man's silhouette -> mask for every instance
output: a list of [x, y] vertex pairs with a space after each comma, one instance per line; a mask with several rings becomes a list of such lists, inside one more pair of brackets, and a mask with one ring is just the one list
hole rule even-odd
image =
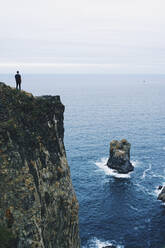
[[22, 90], [21, 89], [21, 75], [20, 75], [18, 70], [16, 76], [15, 74], [16, 85], [16, 89]]

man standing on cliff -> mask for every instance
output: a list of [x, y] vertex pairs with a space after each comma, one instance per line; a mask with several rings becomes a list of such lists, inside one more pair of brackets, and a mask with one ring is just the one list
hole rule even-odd
[[21, 89], [21, 75], [20, 75], [18, 70], [16, 76], [15, 74], [16, 85], [16, 89], [22, 90]]

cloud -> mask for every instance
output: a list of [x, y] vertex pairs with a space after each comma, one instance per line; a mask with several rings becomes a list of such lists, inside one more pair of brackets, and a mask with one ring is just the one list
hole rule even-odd
[[154, 71], [152, 71], [153, 67], [152, 63], [148, 64], [137, 64], [135, 65], [131, 63], [125, 63], [119, 64], [115, 63], [111, 64], [99, 63], [101, 64], [83, 63], [80, 64], [76, 63], [77, 64], [69, 63], [56, 63], [58, 64], [52, 63], [26, 63], [23, 62], [19, 63], [0, 63], [0, 73], [12, 73], [16, 71], [16, 70], [20, 70], [22, 74], [29, 73], [40, 73], [67, 74], [79, 74], [83, 73], [88, 74], [126, 74], [130, 73], [137, 74], [141, 73], [142, 74], [150, 74], [148, 73], [157, 74], [164, 74], [164, 63], [162, 64], [158, 64], [154, 65]]
[[73, 65], [78, 64], [101, 64], [105, 66], [107, 64], [113, 65], [120, 72], [124, 68], [129, 72], [144, 70], [137, 66], [141, 64], [145, 67], [148, 63], [147, 72], [151, 67], [151, 72], [159, 65], [162, 72], [162, 63], [165, 62], [162, 53], [165, 47], [164, 43], [165, 33], [164, 29], [165, 17], [163, 12], [165, 5], [164, 1], [160, 0], [132, 0], [69, 0], [47, 0], [37, 0], [33, 1], [17, 0], [13, 1], [5, 0], [1, 5], [0, 27], [1, 31], [1, 42], [0, 51], [1, 55], [0, 62], [5, 65], [7, 63], [26, 63], [69, 64]]

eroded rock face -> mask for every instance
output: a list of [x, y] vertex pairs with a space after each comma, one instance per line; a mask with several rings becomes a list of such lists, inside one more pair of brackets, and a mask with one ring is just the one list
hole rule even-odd
[[59, 96], [52, 97], [48, 96], [36, 98], [27, 93], [18, 91], [0, 83], [0, 225], [8, 228], [17, 239], [17, 248], [79, 248], [80, 246], [78, 219], [78, 202], [72, 184], [70, 177], [70, 172], [66, 157], [63, 139], [64, 134], [63, 121], [63, 117], [64, 107], [61, 102]]
[[120, 141], [114, 140], [110, 143], [110, 156], [107, 163], [107, 166], [113, 169], [114, 169], [120, 173], [124, 173], [123, 174], [130, 172], [134, 170], [134, 168], [130, 161], [130, 150], [131, 146], [126, 139], [124, 139]]
[[165, 202], [165, 186], [161, 188], [161, 191], [158, 196], [158, 200], [162, 200], [160, 201]]

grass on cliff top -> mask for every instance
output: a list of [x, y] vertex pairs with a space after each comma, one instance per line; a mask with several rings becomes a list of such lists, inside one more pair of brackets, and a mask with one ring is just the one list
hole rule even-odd
[[16, 247], [16, 239], [12, 233], [7, 228], [0, 226], [0, 248], [12, 248]]

